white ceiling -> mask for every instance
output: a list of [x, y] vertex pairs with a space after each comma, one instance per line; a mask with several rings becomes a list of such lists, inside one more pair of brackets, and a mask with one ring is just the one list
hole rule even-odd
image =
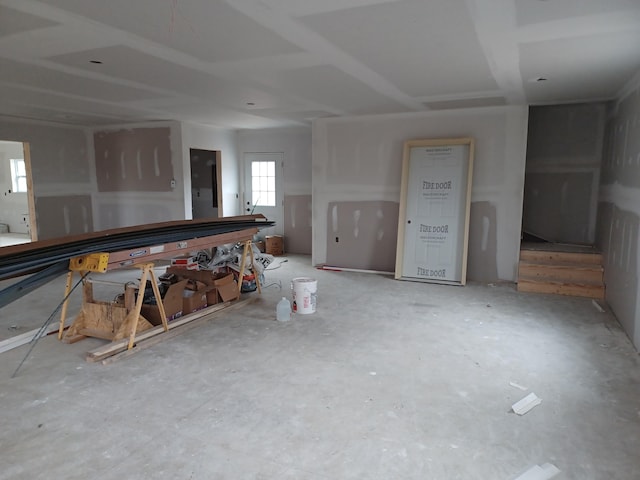
[[260, 128], [307, 124], [315, 117], [414, 111], [484, 105], [564, 103], [614, 98], [640, 71], [640, 0], [45, 0], [0, 0], [0, 115], [40, 119], [80, 125], [96, 125], [170, 119], [234, 128]]

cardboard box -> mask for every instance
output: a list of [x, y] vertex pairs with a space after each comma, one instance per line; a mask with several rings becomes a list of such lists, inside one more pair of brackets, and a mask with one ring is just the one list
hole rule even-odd
[[208, 306], [216, 305], [219, 301], [219, 294], [217, 288], [214, 286], [210, 286], [208, 287], [207, 288], [207, 294], [206, 292]]
[[223, 302], [235, 300], [239, 297], [238, 285], [234, 277], [233, 273], [227, 273], [225, 274], [218, 274], [213, 283], [217, 290], [219, 299]]
[[284, 253], [283, 237], [279, 235], [272, 236], [265, 236], [265, 253], [276, 256], [285, 254]]
[[233, 273], [216, 273], [210, 270], [190, 271], [173, 266], [167, 268], [167, 273], [176, 275], [181, 278], [198, 281], [203, 283], [210, 287], [214, 287], [214, 290], [208, 290], [207, 305], [213, 305], [219, 302], [223, 302], [235, 300], [239, 297], [238, 289], [238, 285], [234, 277]]
[[[170, 285], [162, 300], [167, 320], [170, 321], [181, 316], [183, 313], [183, 292], [187, 283], [187, 279]], [[141, 315], [151, 323], [154, 325], [161, 325], [162, 321], [159, 310], [157, 305], [143, 304], [141, 310]]]
[[208, 303], [207, 298], [207, 288], [211, 287], [206, 287], [196, 291], [185, 289], [183, 292], [183, 300], [182, 314], [185, 315], [189, 314], [207, 307]]
[[215, 273], [210, 270], [189, 270], [175, 266], [167, 267], [166, 274], [173, 274], [181, 278], [199, 281], [208, 285], [213, 285], [214, 277]]

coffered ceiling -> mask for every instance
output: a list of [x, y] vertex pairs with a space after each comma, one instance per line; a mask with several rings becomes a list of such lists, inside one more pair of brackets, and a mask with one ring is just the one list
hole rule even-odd
[[564, 103], [615, 98], [640, 70], [640, 0], [46, 0], [0, 0], [0, 115], [88, 125], [173, 119], [231, 128], [262, 128], [306, 124], [317, 117], [415, 111], [484, 105]]

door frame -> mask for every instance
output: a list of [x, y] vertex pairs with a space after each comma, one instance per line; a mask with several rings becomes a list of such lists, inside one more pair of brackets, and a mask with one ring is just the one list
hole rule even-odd
[[27, 203], [29, 219], [29, 235], [32, 242], [38, 240], [38, 233], [36, 213], [35, 197], [33, 183], [32, 165], [30, 151], [30, 143], [18, 140], [1, 139], [2, 141], [21, 145], [23, 154], [22, 156], [25, 166], [25, 171], [27, 186]]
[[[470, 137], [461, 138], [425, 139], [404, 141], [400, 206], [398, 220], [398, 237], [396, 255], [395, 279], [456, 285], [465, 285], [467, 268], [469, 226], [470, 218], [471, 194], [473, 175], [474, 147], [474, 139]], [[409, 191], [410, 160], [412, 149], [423, 147], [436, 147], [459, 146], [459, 145], [468, 146], [468, 151], [466, 169], [466, 185], [460, 188], [466, 187], [464, 202], [461, 208], [460, 216], [463, 216], [464, 224], [462, 230], [462, 250], [459, 254], [461, 262], [460, 267], [460, 281], [443, 280], [405, 276], [403, 271], [405, 248], [405, 237], [407, 220], [407, 202]]]
[[[253, 207], [251, 204], [252, 200], [252, 192], [250, 185], [252, 176], [249, 164], [248, 156], [253, 155], [280, 155], [279, 161], [276, 161], [276, 206], [267, 208], [278, 208], [282, 225], [277, 225], [264, 230], [269, 234], [284, 235], [284, 161], [285, 155], [283, 151], [247, 151], [242, 153], [242, 169], [243, 173], [242, 200], [241, 210], [242, 214], [250, 214]], [[249, 202], [250, 208], [247, 208], [247, 202]]]
[[[222, 174], [222, 168], [221, 151], [201, 148], [188, 147], [189, 155], [189, 176], [190, 180], [193, 173], [191, 157], [193, 150], [212, 152], [215, 154], [215, 178], [212, 178], [212, 182], [215, 181], [216, 190], [217, 212], [217, 217], [220, 218], [224, 217], [223, 208]], [[193, 217], [193, 203], [191, 208], [192, 212], [192, 219]]]
[[27, 194], [30, 226], [29, 231], [30, 231], [31, 241], [37, 241], [38, 235], [36, 212], [35, 203], [35, 197], [33, 188], [32, 169], [30, 150], [30, 146], [28, 142], [22, 142], [23, 148], [23, 155], [25, 164], [25, 168], [27, 180]]

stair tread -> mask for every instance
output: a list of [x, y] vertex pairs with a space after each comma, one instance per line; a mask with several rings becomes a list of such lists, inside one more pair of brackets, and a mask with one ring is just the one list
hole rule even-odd
[[566, 285], [575, 286], [596, 287], [600, 287], [604, 288], [604, 282], [600, 281], [596, 282], [577, 282], [567, 281], [548, 279], [538, 277], [534, 277], [526, 275], [520, 275], [518, 278], [518, 283], [523, 282], [528, 282], [538, 284]]
[[518, 265], [533, 266], [537, 266], [545, 268], [553, 268], [555, 267], [563, 269], [570, 269], [591, 270], [604, 271], [602, 264], [589, 263], [567, 262], [557, 262], [549, 260], [544, 261], [520, 260]]
[[605, 284], [592, 285], [577, 284], [532, 280], [518, 281], [517, 291], [525, 293], [547, 294], [599, 299], [602, 300], [605, 296]]
[[579, 258], [585, 261], [598, 262], [602, 261], [602, 254], [594, 252], [561, 252], [537, 250], [532, 250], [520, 249], [520, 257], [526, 259], [540, 258], [542, 257], [550, 259], [554, 258], [559, 259], [575, 259]]

